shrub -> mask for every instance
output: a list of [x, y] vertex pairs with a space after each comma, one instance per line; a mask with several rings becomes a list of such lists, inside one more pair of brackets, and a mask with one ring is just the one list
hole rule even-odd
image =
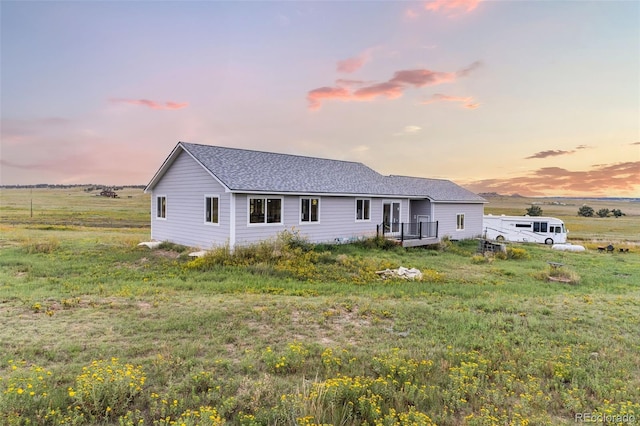
[[58, 239], [54, 238], [46, 238], [48, 239], [40, 240], [28, 239], [23, 243], [23, 247], [28, 254], [48, 254], [53, 253], [58, 250], [60, 244]]
[[441, 251], [446, 251], [450, 249], [453, 245], [453, 242], [451, 241], [449, 236], [444, 236], [440, 241], [438, 245], [438, 249]]
[[158, 247], [158, 249], [177, 252], [178, 253], [184, 253], [190, 250], [190, 248], [179, 244], [171, 243], [173, 242], [163, 241]]
[[81, 374], [76, 377], [75, 388], [70, 387], [67, 394], [76, 401], [77, 408], [91, 418], [100, 421], [113, 419], [126, 415], [130, 406], [136, 397], [141, 393], [146, 379], [142, 368], [127, 364], [123, 364], [115, 357], [109, 361], [99, 360], [92, 362], [90, 366], [83, 368]]
[[527, 250], [523, 248], [511, 247], [507, 247], [507, 259], [519, 260], [523, 260], [530, 259], [530, 255], [527, 251]]
[[582, 205], [578, 210], [578, 216], [589, 217], [593, 217], [595, 212], [593, 208], [589, 206], [585, 205]]
[[383, 237], [384, 236], [377, 236], [356, 241], [355, 244], [362, 247], [366, 249], [373, 249], [377, 248], [385, 250], [389, 250], [401, 247], [401, 243], [397, 241]]
[[40, 418], [51, 424], [57, 420], [62, 420], [50, 406], [51, 394], [55, 388], [55, 382], [52, 377], [52, 373], [36, 365], [27, 367], [25, 362], [16, 362], [9, 360], [10, 373], [0, 381], [1, 386], [0, 401], [0, 424], [13, 425], [22, 425], [24, 419], [31, 419]]
[[472, 256], [471, 260], [473, 264], [476, 264], [491, 263], [495, 257], [487, 253], [485, 255], [479, 254]]
[[619, 209], [612, 209], [611, 212], [612, 215], [616, 218], [626, 215]]
[[[403, 356], [398, 349], [393, 349], [390, 353], [374, 357], [372, 365], [374, 376], [363, 375], [349, 376], [338, 374], [323, 381], [305, 382], [302, 391], [295, 395], [288, 395], [286, 399], [290, 400], [297, 413], [297, 424], [304, 425], [332, 424], [351, 425], [369, 424], [374, 425], [422, 425], [426, 426], [434, 424], [426, 414], [418, 411], [417, 407], [427, 405], [430, 398], [426, 386], [419, 386], [430, 377], [433, 362], [429, 360], [419, 360]], [[341, 364], [331, 361], [332, 369]], [[396, 411], [404, 408], [409, 411]], [[334, 358], [330, 353], [327, 357]]]
[[154, 421], [154, 425], [161, 426], [177, 425], [186, 426], [221, 426], [225, 424], [224, 421], [218, 413], [216, 409], [209, 406], [203, 406], [196, 410], [187, 410], [180, 414], [180, 415], [177, 419], [165, 418]]
[[559, 281], [566, 282], [570, 284], [580, 284], [580, 277], [578, 273], [571, 268], [566, 266], [560, 267], [555, 267], [549, 266], [547, 270], [547, 276], [558, 279]]
[[526, 215], [531, 216], [542, 216], [543, 212], [542, 208], [536, 205], [532, 205], [532, 206], [526, 209]]
[[268, 368], [272, 373], [283, 374], [294, 373], [299, 370], [304, 366], [306, 358], [309, 354], [309, 350], [299, 343], [293, 342], [288, 345], [286, 350], [281, 354], [276, 353], [269, 346], [263, 351], [262, 358]]

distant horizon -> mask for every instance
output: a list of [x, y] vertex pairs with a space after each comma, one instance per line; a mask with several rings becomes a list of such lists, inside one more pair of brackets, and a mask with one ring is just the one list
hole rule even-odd
[[[95, 187], [96, 189], [109, 188], [139, 188], [144, 189], [148, 184], [121, 184], [115, 185], [95, 183], [79, 183], [67, 184], [45, 183], [37, 184], [10, 184], [8, 185], [0, 184], [0, 189], [27, 189], [31, 188], [46, 189], [57, 189], [81, 187]], [[511, 194], [503, 194], [491, 192], [487, 193], [479, 192], [475, 193], [484, 198], [498, 197], [521, 198], [548, 199], [594, 199], [604, 200], [608, 199], [629, 200], [636, 200], [640, 201], [640, 196], [636, 197], [618, 196], [605, 196], [579, 195], [565, 196], [561, 195], [545, 196], [527, 196], [515, 193]]]
[[118, 185], [149, 180], [178, 141], [360, 162], [385, 175], [396, 174], [449, 180], [474, 192], [516, 193], [531, 197], [576, 196], [636, 197], [640, 195], [640, 65], [640, 44], [640, 2], [621, 1], [569, 2], [454, 0], [422, 0], [413, 2], [279, 1], [255, 2], [72, 2], [55, 0], [43, 2], [6, 1], [0, 3], [1, 70], [0, 185], [53, 183], [111, 182]]

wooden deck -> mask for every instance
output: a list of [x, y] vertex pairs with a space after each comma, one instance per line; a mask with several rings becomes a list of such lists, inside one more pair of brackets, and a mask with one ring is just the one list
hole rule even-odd
[[402, 246], [405, 247], [415, 247], [431, 245], [438, 244], [440, 241], [440, 239], [436, 237], [431, 237], [433, 238], [411, 239], [406, 239], [402, 241]]

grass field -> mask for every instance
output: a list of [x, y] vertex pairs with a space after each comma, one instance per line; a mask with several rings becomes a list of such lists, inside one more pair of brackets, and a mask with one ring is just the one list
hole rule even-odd
[[[155, 251], [136, 245], [148, 239], [148, 197], [139, 190], [125, 190], [119, 199], [100, 198], [79, 190], [34, 190], [31, 218], [29, 189], [0, 191], [0, 379], [0, 424], [15, 425], [221, 425], [363, 425], [554, 425], [586, 420], [622, 424], [640, 421], [640, 253], [639, 242], [640, 216], [633, 205], [613, 206], [628, 214], [621, 219], [576, 218], [577, 206], [542, 205], [545, 214], [561, 217], [572, 231], [572, 243], [584, 242], [588, 250], [582, 253], [555, 252], [543, 245], [510, 245], [506, 256], [477, 256], [475, 241], [448, 243], [429, 249], [384, 248], [371, 245], [310, 246], [290, 235], [232, 256], [222, 250], [199, 260], [190, 259], [185, 248], [168, 244]], [[416, 282], [378, 280], [374, 270], [400, 266], [420, 268], [425, 276]], [[529, 205], [507, 198], [491, 201], [486, 210], [495, 214], [521, 214]], [[629, 253], [598, 253], [595, 248], [601, 240], [631, 248]], [[547, 262], [563, 263], [556, 271]], [[568, 282], [549, 281], [550, 275]]]

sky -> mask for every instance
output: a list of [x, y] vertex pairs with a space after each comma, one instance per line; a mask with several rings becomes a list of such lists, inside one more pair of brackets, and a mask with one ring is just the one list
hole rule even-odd
[[473, 191], [530, 196], [587, 196], [640, 197], [640, 1], [494, 1], [472, 0], [391, 1], [0, 1], [0, 185], [31, 184], [147, 184], [178, 141], [361, 162], [383, 174], [449, 179]]

